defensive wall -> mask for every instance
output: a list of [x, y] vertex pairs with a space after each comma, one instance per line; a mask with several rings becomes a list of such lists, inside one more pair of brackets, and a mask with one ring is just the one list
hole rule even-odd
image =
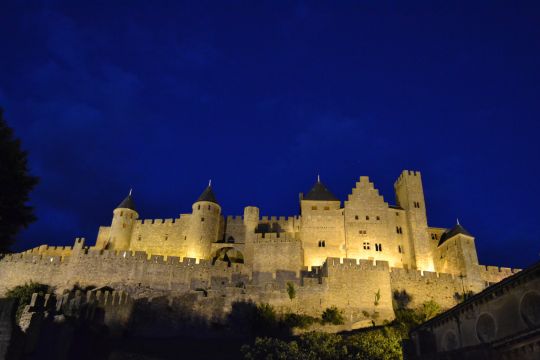
[[[395, 291], [406, 291], [411, 298], [411, 306], [416, 306], [431, 298], [445, 308], [455, 305], [458, 300], [456, 296], [466, 291], [469, 279], [447, 274], [396, 268], [390, 268], [387, 261], [328, 258], [322, 266], [301, 270], [302, 261], [299, 240], [287, 234], [259, 234], [254, 241], [258, 244], [255, 256], [260, 258], [258, 264], [271, 263], [270, 269], [280, 269], [276, 271], [251, 270], [242, 264], [216, 262], [213, 266], [210, 260], [152, 255], [145, 252], [99, 250], [84, 247], [84, 239], [77, 239], [68, 256], [55, 256], [41, 254], [37, 251], [6, 255], [0, 261], [0, 297], [10, 288], [32, 281], [48, 284], [55, 287], [58, 292], [72, 288], [76, 283], [80, 286], [109, 286], [115, 289], [128, 291], [133, 297], [151, 297], [165, 294], [173, 297], [192, 292], [203, 292], [207, 298], [223, 298], [221, 308], [227, 310], [237, 301], [249, 301], [270, 303], [281, 311], [291, 311], [319, 316], [326, 307], [335, 306], [344, 310], [347, 320], [352, 323], [368, 319], [379, 321], [393, 318], [392, 298]], [[517, 270], [493, 267], [484, 267], [482, 280], [493, 282], [498, 281]], [[296, 295], [292, 300], [287, 293], [287, 282], [295, 285]], [[299, 254], [295, 261], [290, 260], [295, 258], [294, 253]]]

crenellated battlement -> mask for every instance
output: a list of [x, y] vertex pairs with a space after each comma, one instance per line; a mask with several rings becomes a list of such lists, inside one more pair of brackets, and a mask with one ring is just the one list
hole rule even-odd
[[136, 224], [141, 225], [172, 225], [178, 223], [181, 218], [167, 218], [165, 219], [157, 218], [155, 219], [144, 219], [138, 220], [137, 219]]
[[230, 215], [229, 214], [226, 218], [227, 223], [243, 223], [244, 219], [244, 217], [240, 215], [234, 215], [236, 216]]
[[429, 279], [451, 280], [455, 280], [457, 278], [456, 275], [447, 273], [431, 272], [432, 271], [413, 270], [393, 267], [389, 269], [393, 278], [402, 278], [422, 280]]
[[480, 269], [490, 274], [500, 274], [502, 273], [504, 275], [509, 276], [518, 272], [522, 270], [523, 269], [514, 268], [502, 267], [492, 266], [488, 266], [480, 265]]
[[0, 255], [0, 260], [7, 262], [18, 262], [36, 264], [43, 264], [58, 265], [69, 261], [69, 257], [55, 256], [45, 255], [30, 253], [19, 253], [15, 254], [8, 254]]
[[389, 272], [389, 263], [386, 261], [382, 261], [378, 260], [376, 261], [361, 259], [338, 258], [328, 257], [322, 266], [323, 272], [328, 274], [330, 272], [336, 270], [340, 270], [344, 271], [349, 270], [356, 271], [363, 270], [372, 271], [370, 270], [381, 271]]

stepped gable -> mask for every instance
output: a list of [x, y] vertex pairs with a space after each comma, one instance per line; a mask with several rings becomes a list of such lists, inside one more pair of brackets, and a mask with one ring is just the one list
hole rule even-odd
[[212, 189], [211, 185], [208, 185], [207, 187], [199, 197], [197, 200], [197, 202], [203, 201], [210, 202], [218, 204], [218, 202]]
[[339, 201], [339, 199], [334, 196], [322, 182], [321, 182], [319, 178], [310, 191], [304, 196], [303, 200], [322, 201]]
[[473, 237], [465, 228], [458, 223], [452, 229], [448, 230], [445, 231], [441, 236], [438, 246], [440, 246], [449, 239], [459, 234], [462, 234], [468, 236]]
[[129, 209], [135, 211], [136, 211], [135, 203], [131, 194], [131, 190], [128, 195], [116, 208], [122, 208]]

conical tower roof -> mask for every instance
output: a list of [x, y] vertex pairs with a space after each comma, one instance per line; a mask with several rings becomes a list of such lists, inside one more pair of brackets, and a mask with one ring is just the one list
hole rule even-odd
[[462, 226], [458, 222], [453, 228], [445, 231], [441, 236], [438, 246], [442, 245], [444, 242], [453, 237], [459, 234], [463, 234], [464, 235], [474, 237]]
[[218, 202], [212, 189], [211, 184], [210, 182], [209, 185], [207, 187], [199, 197], [197, 200], [197, 202], [202, 201], [212, 202], [218, 204]]
[[127, 197], [122, 200], [122, 202], [115, 208], [122, 208], [129, 209], [135, 211], [136, 211], [135, 203], [132, 196], [132, 192], [131, 189]]
[[310, 191], [304, 196], [303, 200], [326, 201], [339, 201], [327, 188], [320, 180], [320, 177], [318, 177], [317, 181]]

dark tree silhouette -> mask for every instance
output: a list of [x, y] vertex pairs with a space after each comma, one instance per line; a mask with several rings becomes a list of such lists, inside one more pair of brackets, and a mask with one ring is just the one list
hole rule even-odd
[[29, 198], [29, 194], [38, 181], [37, 177], [31, 176], [28, 171], [27, 162], [27, 153], [21, 149], [20, 140], [15, 138], [12, 129], [8, 126], [3, 117], [3, 109], [0, 107], [0, 252], [6, 252], [10, 246], [14, 243], [16, 234], [23, 228], [25, 228], [36, 219], [33, 212], [33, 207], [26, 205]]

